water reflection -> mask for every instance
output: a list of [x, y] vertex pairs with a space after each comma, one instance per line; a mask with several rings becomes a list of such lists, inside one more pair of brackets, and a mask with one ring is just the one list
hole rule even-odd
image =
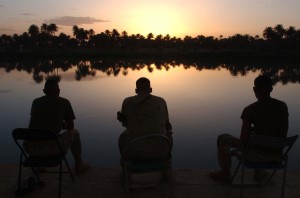
[[[146, 60], [52, 60], [48, 61], [0, 62], [0, 117], [1, 123], [0, 127], [1, 151], [11, 151], [7, 153], [0, 152], [1, 158], [0, 162], [13, 163], [17, 160], [18, 151], [11, 137], [11, 129], [18, 127], [27, 127], [30, 115], [30, 107], [34, 98], [41, 96], [43, 87], [43, 81], [47, 78], [53, 76], [61, 78], [62, 96], [70, 99], [73, 105], [76, 116], [76, 127], [81, 132], [84, 150], [83, 156], [93, 165], [110, 167], [119, 165], [119, 153], [117, 143], [118, 137], [124, 129], [116, 119], [116, 112], [120, 110], [122, 100], [129, 95], [134, 95], [135, 82], [138, 77], [145, 76], [152, 80], [153, 94], [163, 96], [168, 103], [170, 117], [174, 130], [174, 167], [183, 168], [217, 168], [216, 145], [217, 136], [222, 133], [228, 133], [238, 136], [240, 129], [240, 115], [243, 108], [255, 100], [255, 97], [252, 90], [253, 80], [260, 73], [270, 73], [278, 83], [273, 92], [274, 97], [287, 102], [290, 112], [290, 135], [298, 134], [300, 113], [299, 108], [299, 68], [296, 63], [267, 63], [263, 62], [251, 63], [226, 63], [177, 60], [176, 61]], [[290, 168], [299, 170], [300, 162], [298, 155], [300, 148], [297, 144], [291, 155]], [[297, 82], [293, 84], [281, 85], [287, 82]]]
[[269, 75], [273, 80], [275, 84], [279, 82], [283, 84], [292, 83], [300, 83], [300, 62], [274, 62], [270, 63], [268, 62], [264, 63], [260, 62], [258, 63], [254, 62], [250, 63], [231, 63], [209, 62], [204, 62], [197, 60], [193, 61], [175, 60], [41, 60], [39, 61], [0, 62], [0, 68], [4, 68], [7, 73], [13, 70], [24, 71], [33, 75], [32, 77], [36, 83], [42, 83], [46, 78], [55, 77], [60, 80], [58, 69], [62, 70], [64, 72], [75, 68], [75, 74], [74, 78], [79, 81], [83, 78], [90, 76], [91, 77], [95, 77], [97, 71], [101, 71], [108, 76], [128, 75], [129, 69], [134, 70], [141, 70], [146, 68], [151, 74], [155, 69], [168, 71], [170, 68], [181, 67], [187, 69], [194, 68], [200, 71], [205, 69], [216, 70], [225, 69], [229, 71], [232, 76], [245, 76], [250, 72], [260, 71], [263, 74]]

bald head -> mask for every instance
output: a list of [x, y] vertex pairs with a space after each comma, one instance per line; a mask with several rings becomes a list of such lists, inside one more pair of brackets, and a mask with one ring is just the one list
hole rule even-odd
[[148, 93], [146, 92], [151, 93], [152, 91], [152, 89], [150, 84], [150, 80], [144, 77], [139, 78], [136, 82], [136, 92], [137, 94], [144, 93]]
[[45, 83], [44, 88], [43, 90], [46, 95], [49, 95], [58, 96], [60, 92], [58, 81], [54, 79], [48, 79]]
[[273, 84], [272, 80], [268, 77], [263, 75], [259, 75], [254, 81], [254, 89], [253, 87], [256, 96], [258, 99], [262, 99], [270, 97], [270, 93], [272, 92], [273, 88]]
[[273, 85], [272, 81], [269, 77], [262, 75], [260, 76], [259, 76], [255, 79], [254, 83], [255, 87], [269, 93], [272, 91], [272, 87]]

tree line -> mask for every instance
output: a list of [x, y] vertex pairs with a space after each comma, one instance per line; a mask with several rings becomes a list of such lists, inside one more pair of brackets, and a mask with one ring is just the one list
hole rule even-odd
[[96, 34], [93, 29], [86, 30], [75, 25], [72, 28], [73, 35], [71, 36], [64, 33], [57, 35], [58, 27], [56, 24], [49, 24], [43, 23], [40, 27], [34, 24], [30, 25], [27, 32], [20, 34], [9, 35], [3, 34], [0, 37], [0, 51], [13, 50], [20, 51], [24, 50], [55, 49], [86, 49], [121, 50], [128, 51], [146, 49], [165, 50], [170, 49], [178, 51], [226, 51], [226, 50], [249, 51], [296, 51], [300, 50], [300, 30], [292, 26], [285, 28], [280, 24], [273, 27], [266, 27], [262, 33], [263, 37], [257, 36], [252, 36], [248, 34], [236, 34], [225, 38], [221, 34], [219, 37], [199, 35], [194, 37], [190, 36], [186, 36], [183, 38], [167, 35], [149, 33], [146, 37], [140, 34], [128, 34], [125, 30], [120, 33], [117, 29], [109, 30]]

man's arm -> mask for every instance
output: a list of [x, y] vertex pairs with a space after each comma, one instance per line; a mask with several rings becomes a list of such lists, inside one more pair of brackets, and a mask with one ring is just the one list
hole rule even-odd
[[74, 121], [72, 121], [76, 118], [71, 104], [67, 99], [66, 102], [66, 106], [65, 104], [66, 111], [65, 116], [63, 122], [63, 128], [69, 130], [73, 130], [74, 128]]
[[74, 128], [74, 121], [72, 120], [65, 120], [63, 124], [63, 128], [69, 130], [73, 130]]
[[240, 140], [242, 145], [246, 143], [248, 140], [250, 136], [252, 131], [251, 122], [248, 120], [244, 119], [242, 125], [241, 129]]
[[127, 122], [125, 114], [124, 116], [124, 111], [125, 107], [126, 99], [125, 99], [122, 104], [122, 106], [121, 111], [118, 111], [117, 113], [117, 117], [118, 121], [119, 121], [121, 122], [123, 127], [127, 127]]
[[170, 137], [173, 133], [172, 130], [172, 126], [169, 120], [169, 116], [167, 104], [165, 100], [163, 99], [164, 104], [165, 108], [166, 119], [165, 126], [168, 134]]

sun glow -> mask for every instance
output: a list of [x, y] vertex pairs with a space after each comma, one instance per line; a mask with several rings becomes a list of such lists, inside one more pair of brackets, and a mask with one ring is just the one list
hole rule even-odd
[[182, 15], [174, 9], [167, 7], [162, 6], [156, 7], [147, 6], [147, 7], [138, 8], [137, 11], [133, 12], [128, 22], [129, 29], [133, 31], [134, 34], [139, 33], [146, 36], [150, 33], [154, 34], [155, 37], [160, 34], [164, 36], [168, 34], [171, 36], [180, 36], [184, 32], [186, 32], [186, 26], [184, 25], [183, 18], [179, 15]]

